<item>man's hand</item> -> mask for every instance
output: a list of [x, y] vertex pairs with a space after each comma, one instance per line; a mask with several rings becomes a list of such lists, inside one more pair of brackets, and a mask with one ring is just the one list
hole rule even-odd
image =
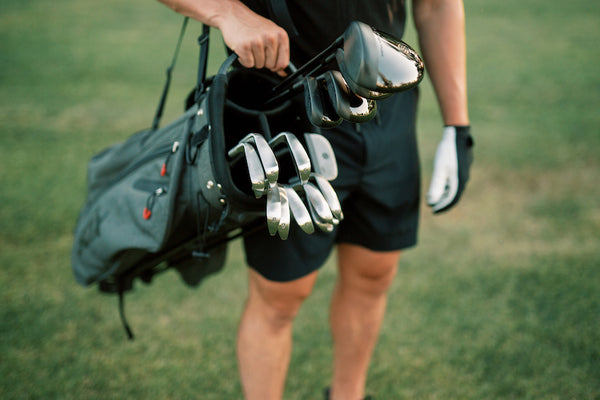
[[224, 40], [228, 47], [239, 56], [239, 62], [244, 66], [250, 68], [265, 68], [283, 75], [283, 70], [288, 66], [290, 58], [289, 39], [286, 31], [271, 21], [253, 12], [240, 3], [238, 6], [232, 7], [235, 11], [219, 19], [217, 26], [222, 32]]
[[266, 68], [283, 76], [290, 59], [289, 38], [285, 30], [269, 20], [255, 13], [239, 0], [158, 0], [175, 11], [221, 30], [226, 45], [237, 54], [242, 65], [249, 68]]
[[427, 198], [428, 205], [432, 207], [434, 213], [446, 211], [458, 202], [469, 178], [469, 172], [470, 166], [473, 160], [472, 148], [474, 143], [470, 133], [470, 126], [448, 126], [444, 128], [443, 137], [437, 149], [434, 162], [434, 168], [431, 182]]

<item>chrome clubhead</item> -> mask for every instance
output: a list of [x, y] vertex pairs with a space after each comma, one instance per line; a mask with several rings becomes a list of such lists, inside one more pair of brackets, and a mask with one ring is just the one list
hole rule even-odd
[[279, 167], [275, 156], [271, 148], [266, 140], [262, 135], [255, 133], [250, 133], [243, 138], [240, 142], [254, 143], [255, 146], [261, 161], [268, 181], [271, 186], [277, 182], [279, 171]]
[[334, 151], [329, 141], [323, 135], [315, 133], [305, 133], [304, 135], [305, 141], [311, 161], [313, 171], [330, 181], [336, 179], [338, 174], [338, 169]]
[[306, 184], [302, 185], [309, 205], [314, 210], [315, 214], [319, 221], [326, 223], [333, 224], [335, 223], [335, 218], [334, 218], [327, 202], [323, 195], [318, 188], [311, 183]]
[[409, 45], [402, 41], [361, 22], [356, 21], [351, 23], [344, 33], [343, 49], [336, 49], [336, 60], [345, 80], [369, 90], [384, 93], [393, 93], [409, 89], [417, 85], [422, 80], [424, 72], [424, 65], [419, 55]]
[[[341, 73], [344, 78], [344, 80], [352, 92], [358, 95], [367, 99], [376, 100], [381, 100], [389, 97], [393, 95], [393, 93], [384, 93], [371, 90], [363, 87], [356, 83], [348, 77], [348, 73], [341, 72], [345, 67], [339, 67]], [[344, 51], [338, 48], [338, 52], [342, 52]]]
[[286, 190], [281, 186], [277, 185], [279, 192], [281, 208], [281, 213], [279, 222], [277, 232], [282, 240], [286, 240], [289, 234], [291, 219], [290, 206], [288, 200], [288, 196]]
[[293, 160], [293, 163], [299, 178], [303, 183], [308, 182], [311, 171], [311, 162], [307, 152], [296, 136], [288, 132], [281, 132], [268, 143], [274, 148], [281, 144], [285, 144], [289, 150], [291, 156]]
[[339, 221], [343, 220], [343, 214], [340, 202], [337, 194], [329, 182], [324, 177], [314, 172], [311, 176], [311, 180], [314, 180], [318, 188], [322, 194], [331, 212], [334, 219]]
[[252, 190], [256, 198], [259, 198], [263, 196], [268, 185], [264, 170], [258, 154], [254, 147], [250, 143], [240, 142], [229, 151], [228, 154], [231, 159], [243, 154], [246, 160], [249, 176], [251, 183]]
[[282, 213], [282, 209], [281, 198], [279, 188], [277, 184], [267, 189], [266, 214], [267, 223], [268, 231], [271, 236], [274, 236], [278, 231]]
[[373, 100], [362, 97], [354, 93], [350, 88], [339, 71], [330, 70], [324, 73], [322, 76], [327, 88], [327, 91], [333, 105], [334, 110], [339, 116], [348, 121], [358, 123], [367, 122], [375, 117], [377, 110], [377, 103]]
[[306, 206], [301, 199], [297, 192], [291, 187], [286, 185], [282, 185], [286, 192], [288, 200], [290, 211], [292, 216], [302, 231], [308, 234], [314, 233], [315, 229], [312, 221], [310, 213]]

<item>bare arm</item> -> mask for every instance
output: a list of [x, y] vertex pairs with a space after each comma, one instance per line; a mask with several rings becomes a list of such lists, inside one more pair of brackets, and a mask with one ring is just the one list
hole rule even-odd
[[179, 13], [221, 30], [224, 40], [228, 47], [238, 54], [240, 63], [246, 67], [265, 68], [280, 72], [289, 64], [289, 39], [285, 30], [269, 20], [253, 12], [238, 0], [158, 0], [162, 3]]
[[441, 109], [444, 125], [469, 125], [467, 101], [465, 24], [463, 0], [413, 0], [413, 16], [419, 37], [419, 41], [428, 73], [433, 85]]

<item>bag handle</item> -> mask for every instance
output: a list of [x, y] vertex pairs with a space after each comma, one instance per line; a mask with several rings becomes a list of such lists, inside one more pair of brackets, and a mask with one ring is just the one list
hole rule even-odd
[[[189, 18], [185, 16], [182, 25], [172, 61], [166, 71], [166, 79], [152, 125], [152, 130], [157, 130], [163, 113], [171, 83], [172, 76], [172, 72], [175, 66], [183, 39]], [[198, 72], [198, 81], [196, 91], [196, 100], [205, 89], [206, 74], [208, 58], [208, 51], [210, 27], [204, 23], [202, 34], [198, 39], [200, 50]]]

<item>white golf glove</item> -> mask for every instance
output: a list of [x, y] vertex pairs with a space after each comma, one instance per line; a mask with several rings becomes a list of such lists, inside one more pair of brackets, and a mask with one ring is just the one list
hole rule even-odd
[[457, 203], [464, 189], [469, 178], [469, 169], [473, 159], [472, 148], [474, 143], [470, 133], [470, 126], [445, 126], [443, 133], [443, 138], [439, 144], [435, 155], [433, 173], [432, 178], [427, 196], [427, 204], [432, 207], [434, 213], [439, 213], [447, 210]]

